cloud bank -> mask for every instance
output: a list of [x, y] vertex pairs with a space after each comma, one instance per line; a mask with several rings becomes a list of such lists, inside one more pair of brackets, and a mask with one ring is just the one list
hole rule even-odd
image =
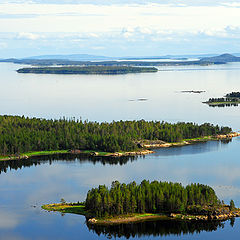
[[72, 53], [90, 53], [113, 56], [120, 55], [154, 55], [193, 53], [217, 52], [239, 52], [239, 42], [240, 24], [238, 20], [240, 15], [240, 3], [233, 1], [212, 1], [202, 0], [190, 1], [186, 0], [180, 1], [169, 0], [161, 1], [161, 4], [153, 3], [153, 1], [137, 0], [131, 2], [122, 0], [102, 1], [94, 1], [86, 0], [80, 1], [64, 0], [60, 1], [30, 0], [6, 0], [0, 3], [0, 45], [5, 47], [0, 50], [0, 58], [7, 56], [11, 57], [41, 54]]

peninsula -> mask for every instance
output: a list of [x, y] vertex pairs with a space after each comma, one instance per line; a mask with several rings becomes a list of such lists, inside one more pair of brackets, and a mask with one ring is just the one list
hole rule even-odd
[[221, 221], [240, 216], [240, 209], [236, 208], [233, 200], [230, 201], [230, 205], [226, 205], [218, 199], [213, 189], [207, 185], [199, 184], [191, 184], [184, 187], [180, 183], [164, 182], [155, 181], [151, 182], [144, 180], [138, 185], [134, 182], [127, 184], [122, 184], [117, 181], [112, 182], [111, 189], [103, 185], [99, 185], [99, 187], [89, 190], [85, 202], [81, 203], [71, 203], [67, 204], [63, 199], [61, 204], [51, 204], [43, 205], [42, 208], [48, 211], [58, 211], [64, 213], [71, 213], [85, 215], [89, 224], [101, 224], [105, 225], [126, 223], [158, 219], [170, 220], [171, 219], [191, 220], [198, 221], [217, 220]]
[[83, 121], [80, 119], [70, 119], [48, 120], [44, 119], [5, 115], [0, 117], [0, 160], [24, 159], [36, 155], [47, 155], [60, 153], [81, 154], [88, 154], [92, 156], [111, 156], [116, 157], [148, 154], [153, 152], [150, 148], [160, 147], [181, 146], [197, 142], [227, 138], [231, 138], [239, 135], [239, 133], [232, 133], [232, 129], [228, 127], [221, 127], [206, 123], [200, 125], [193, 123], [187, 123], [181, 122], [175, 123], [171, 123], [156, 121], [147, 121], [143, 120], [135, 121], [115, 121], [110, 123], [102, 122], [103, 123]]
[[151, 73], [156, 72], [159, 70], [157, 68], [153, 67], [142, 67], [122, 66], [67, 66], [63, 67], [40, 67], [22, 68], [17, 70], [18, 73], [24, 73], [45, 74], [119, 74], [138, 73]]

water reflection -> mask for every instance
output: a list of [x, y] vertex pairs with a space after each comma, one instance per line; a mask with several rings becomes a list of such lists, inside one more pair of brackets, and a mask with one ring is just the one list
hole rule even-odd
[[220, 108], [225, 107], [231, 107], [232, 106], [237, 107], [238, 105], [238, 103], [220, 103], [222, 104], [210, 105], [207, 106], [211, 107], [222, 107]]
[[[112, 157], [93, 157], [88, 155], [80, 154], [53, 154], [55, 155], [43, 156], [35, 156], [25, 160], [20, 160], [0, 161], [0, 174], [8, 171], [21, 169], [25, 167], [37, 166], [43, 164], [49, 163], [49, 165], [57, 161], [65, 162], [70, 163], [78, 162], [79, 164], [88, 163], [97, 164], [95, 163], [100, 163], [103, 165], [119, 165], [121, 166], [126, 164], [129, 162], [137, 161], [138, 158], [144, 158], [147, 156], [136, 156], [118, 157], [120, 158]], [[161, 156], [189, 155], [209, 152], [212, 151], [216, 151], [220, 148], [222, 148], [227, 144], [233, 140], [231, 139], [226, 139], [219, 141], [211, 141], [199, 143], [194, 144], [180, 147], [174, 147], [166, 148], [154, 149], [155, 153], [152, 155], [156, 156], [154, 157]]]
[[[24, 167], [38, 166], [39, 165], [49, 163], [50, 165], [56, 161], [60, 161], [68, 163], [78, 162], [80, 164], [88, 162], [93, 164], [100, 163], [103, 165], [118, 165], [122, 166], [130, 162], [136, 161], [139, 158], [145, 158], [145, 156], [130, 156], [117, 158], [115, 157], [93, 157], [88, 155], [80, 154], [54, 154], [56, 155], [42, 156], [35, 156], [25, 160], [20, 160], [0, 161], [0, 174], [3, 172], [7, 173], [8, 170], [16, 170], [21, 169]], [[197, 154], [211, 151], [215, 151], [232, 141], [232, 139], [227, 139], [219, 141], [213, 141], [198, 143], [191, 145], [184, 146], [180, 147], [174, 147], [168, 148], [154, 149], [154, 156], [164, 156]]]
[[167, 156], [184, 155], [188, 155], [199, 154], [208, 152], [213, 151], [218, 151], [220, 147], [221, 148], [225, 147], [225, 145], [233, 141], [231, 140], [233, 139], [223, 139], [225, 140], [217, 141], [212, 141], [197, 143], [191, 145], [187, 145], [185, 146], [165, 148], [157, 149], [154, 150], [156, 156]]
[[[97, 225], [87, 224], [88, 230], [95, 233], [99, 236], [103, 235], [110, 239], [115, 238], [125, 237], [127, 240], [131, 237], [136, 238], [147, 236], [160, 236], [177, 235], [194, 234], [198, 234], [203, 231], [212, 232], [210, 231], [215, 231], [219, 228], [224, 228], [225, 223], [217, 221], [187, 221], [165, 220], [159, 220], [157, 221], [149, 221], [130, 224], [111, 225], [105, 226], [107, 225]], [[231, 223], [234, 225], [234, 219]]]
[[5, 171], [5, 173], [9, 170], [16, 170], [21, 169], [25, 167], [37, 166], [43, 164], [49, 163], [50, 165], [55, 162], [58, 161], [69, 163], [77, 162], [80, 164], [88, 162], [93, 164], [100, 163], [103, 165], [109, 164], [110, 165], [123, 165], [130, 161], [131, 162], [137, 160], [137, 157], [135, 156], [122, 157], [118, 158], [114, 157], [93, 157], [85, 155], [77, 154], [55, 154], [57, 155], [42, 156], [38, 156], [32, 157], [29, 159], [24, 160], [20, 160], [0, 161], [0, 174]]

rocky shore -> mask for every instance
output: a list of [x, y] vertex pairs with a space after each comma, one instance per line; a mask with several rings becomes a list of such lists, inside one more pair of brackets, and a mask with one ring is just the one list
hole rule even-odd
[[146, 214], [139, 214], [123, 215], [115, 217], [99, 219], [97, 218], [92, 218], [88, 219], [87, 223], [89, 224], [108, 225], [112, 225], [133, 223], [145, 221], [154, 220], [158, 220], [162, 219], [166, 220], [170, 218], [165, 215], [159, 214], [144, 213]]
[[175, 219], [190, 220], [208, 220], [206, 221], [212, 220], [216, 220], [223, 221], [236, 217], [240, 217], [240, 213], [238, 210], [237, 212], [223, 213], [214, 214], [210, 215], [192, 215], [174, 214], [175, 213], [170, 214], [170, 217]]
[[238, 132], [231, 132], [233, 133], [211, 136], [207, 136], [200, 138], [187, 139], [180, 142], [170, 143], [159, 140], [146, 140], [140, 141], [137, 143], [139, 147], [144, 148], [152, 149], [153, 148], [163, 148], [172, 147], [183, 146], [192, 144], [200, 142], [213, 141], [225, 139], [233, 139], [231, 138], [240, 136], [240, 133]]
[[2, 158], [0, 158], [0, 161], [4, 161], [17, 160], [24, 160], [29, 158], [29, 156], [25, 155], [21, 155], [23, 156], [10, 156]]
[[202, 207], [202, 209], [197, 211], [192, 210], [190, 214], [186, 214], [172, 213], [171, 212], [170, 217], [174, 219], [191, 220], [208, 220], [206, 221], [212, 220], [216, 220], [223, 221], [236, 217], [240, 217], [240, 209], [238, 208], [231, 210], [230, 209], [229, 205], [224, 205], [220, 207], [219, 208], [206, 206], [208, 207]]
[[225, 207], [213, 210], [202, 210], [198, 213], [192, 214], [188, 214], [172, 213], [168, 215], [166, 214], [153, 214], [149, 213], [141, 214], [135, 214], [127, 216], [123, 215], [118, 216], [109, 218], [97, 219], [99, 218], [91, 218], [86, 221], [90, 224], [94, 224], [109, 225], [115, 224], [130, 223], [142, 221], [153, 220], [170, 220], [172, 219], [188, 221], [225, 221], [236, 217], [240, 217], [240, 209], [236, 209], [232, 211], [229, 210], [229, 206], [226, 205]]

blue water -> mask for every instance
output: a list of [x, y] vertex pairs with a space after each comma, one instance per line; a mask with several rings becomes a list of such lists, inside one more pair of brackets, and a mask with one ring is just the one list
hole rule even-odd
[[[90, 230], [85, 222], [85, 217], [76, 215], [67, 214], [63, 216], [59, 213], [49, 213], [41, 209], [42, 204], [54, 202], [59, 202], [62, 197], [67, 201], [81, 201], [85, 199], [88, 190], [100, 184], [110, 185], [112, 181], [116, 180], [127, 183], [133, 181], [140, 183], [143, 179], [180, 182], [184, 185], [194, 182], [207, 184], [214, 188], [219, 198], [227, 203], [233, 198], [236, 205], [240, 207], [240, 171], [239, 150], [240, 138], [235, 138], [232, 142], [226, 143], [215, 141], [181, 147], [159, 149], [153, 154], [128, 160], [122, 160], [121, 163], [87, 159], [69, 159], [63, 156], [57, 160], [51, 159], [35, 159], [22, 163], [0, 163], [0, 239], [15, 239], [20, 240], [41, 239], [104, 239], [120, 235], [120, 239], [134, 238], [130, 233], [136, 233], [135, 238], [144, 239], [239, 239], [240, 220], [236, 219], [234, 226], [230, 226], [230, 221], [226, 221], [222, 226], [208, 230], [208, 225], [200, 230], [191, 226], [183, 227], [176, 223], [173, 227], [166, 226], [162, 223], [137, 226], [131, 226], [135, 231], [128, 226], [109, 232], [111, 230]], [[12, 64], [0, 64], [1, 76], [0, 80], [1, 88], [0, 104], [1, 114], [21, 115], [52, 118], [57, 118], [62, 116], [75, 117], [92, 120], [107, 121], [122, 119], [138, 119], [174, 121], [194, 121], [199, 123], [208, 122], [231, 126], [235, 130], [239, 130], [240, 107], [220, 108], [210, 108], [201, 102], [211, 97], [220, 97], [230, 91], [239, 91], [238, 87], [240, 68], [240, 64], [226, 65], [223, 70], [217, 65], [215, 70], [211, 69], [202, 71], [185, 69], [178, 71], [166, 71], [153, 74], [136, 74], [120, 76], [95, 76], [19, 75], [14, 71], [20, 66]], [[196, 94], [180, 93], [181, 90], [206, 90], [206, 93]], [[195, 231], [182, 231], [186, 228], [195, 229]], [[147, 98], [147, 101], [136, 101], [140, 98]]]
[[[14, 167], [12, 162], [12, 169], [5, 164], [6, 170], [0, 174], [0, 193], [1, 197], [0, 202], [0, 238], [21, 239], [98, 239], [99, 237], [95, 231], [90, 231], [85, 223], [85, 217], [75, 215], [67, 214], [63, 216], [59, 213], [51, 213], [41, 210], [40, 206], [46, 203], [59, 202], [62, 197], [67, 201], [83, 201], [89, 188], [102, 184], [110, 185], [113, 180], [118, 180], [126, 183], [134, 180], [139, 183], [144, 179], [166, 181], [180, 182], [185, 185], [194, 182], [198, 182], [212, 186], [215, 190], [218, 196], [227, 203], [231, 198], [235, 200], [236, 205], [240, 206], [240, 164], [238, 156], [240, 139], [236, 138], [231, 142], [227, 144], [216, 141], [188, 146], [156, 150], [156, 153], [143, 157], [127, 161], [121, 165], [117, 163], [113, 164], [103, 163], [100, 160], [94, 163], [89, 159], [84, 159], [60, 160], [43, 160], [35, 159], [31, 160], [33, 166], [24, 166]], [[237, 239], [239, 232], [239, 219], [236, 220], [233, 228], [228, 221], [224, 223], [224, 227], [210, 232], [203, 230], [200, 233], [175, 235], [173, 232], [161, 238], [174, 239], [178, 239], [181, 235], [181, 239], [191, 239], [194, 235], [194, 239], [226, 239], [226, 236]], [[149, 239], [149, 236], [144, 237], [144, 231], [139, 239]], [[106, 237], [102, 232], [101, 239], [106, 239]], [[155, 237], [150, 234], [150, 239]], [[126, 239], [123, 235], [121, 238]], [[157, 234], [156, 238], [160, 238]]]

